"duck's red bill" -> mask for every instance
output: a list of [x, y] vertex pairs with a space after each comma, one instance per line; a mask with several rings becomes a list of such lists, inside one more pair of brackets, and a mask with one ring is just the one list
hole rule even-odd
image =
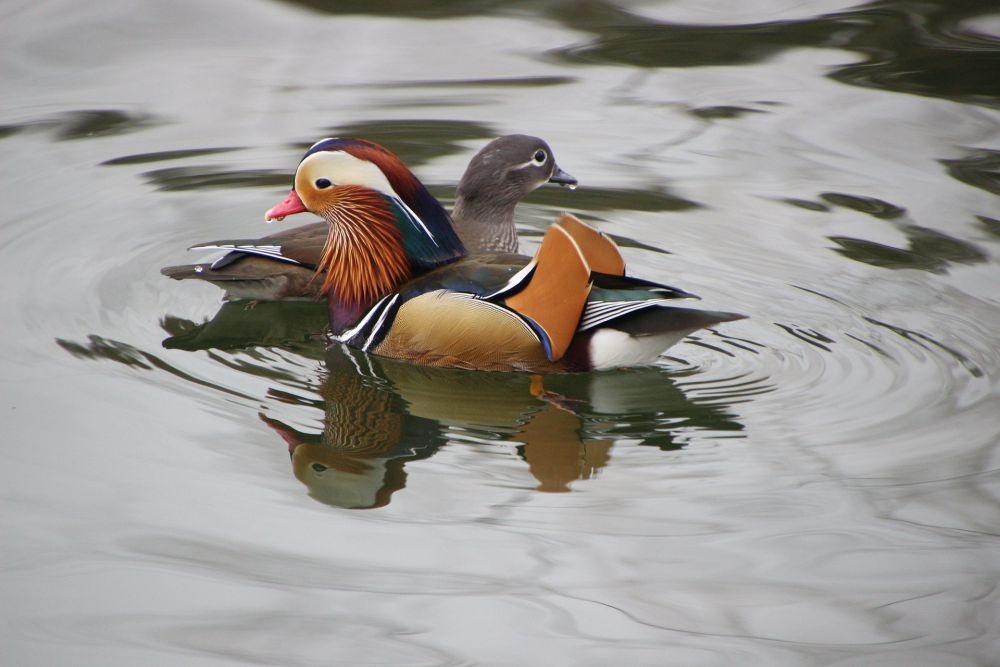
[[265, 221], [280, 221], [286, 216], [307, 211], [305, 206], [293, 188], [283, 201], [266, 212], [265, 217]]

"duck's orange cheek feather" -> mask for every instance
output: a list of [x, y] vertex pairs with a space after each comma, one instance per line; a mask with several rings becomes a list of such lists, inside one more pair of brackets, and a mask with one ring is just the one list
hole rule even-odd
[[286, 216], [308, 211], [306, 207], [299, 196], [293, 188], [284, 200], [267, 211], [265, 217], [265, 221], [280, 221]]

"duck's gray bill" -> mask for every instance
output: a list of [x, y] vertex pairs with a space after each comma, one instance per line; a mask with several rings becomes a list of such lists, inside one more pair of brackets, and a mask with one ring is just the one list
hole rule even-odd
[[548, 182], [560, 185], [574, 187], [578, 185], [577, 179], [557, 166], [556, 165]]

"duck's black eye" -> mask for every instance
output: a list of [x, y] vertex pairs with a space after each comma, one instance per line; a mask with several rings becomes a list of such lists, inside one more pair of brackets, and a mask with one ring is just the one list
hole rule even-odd
[[547, 156], [544, 150], [539, 149], [535, 153], [533, 157], [534, 161], [540, 164], [545, 162]]
[[320, 178], [315, 181], [315, 186], [319, 189], [324, 189], [330, 187], [332, 184], [330, 180], [324, 178]]

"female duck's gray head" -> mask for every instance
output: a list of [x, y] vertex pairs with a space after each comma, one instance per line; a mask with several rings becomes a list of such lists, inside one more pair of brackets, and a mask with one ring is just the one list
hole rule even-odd
[[514, 209], [517, 203], [533, 190], [548, 182], [575, 188], [578, 181], [557, 165], [552, 150], [544, 140], [533, 136], [516, 134], [503, 136], [487, 144], [471, 161], [457, 188], [457, 196], [453, 214], [454, 226], [469, 252], [517, 252], [517, 233], [513, 221]]

